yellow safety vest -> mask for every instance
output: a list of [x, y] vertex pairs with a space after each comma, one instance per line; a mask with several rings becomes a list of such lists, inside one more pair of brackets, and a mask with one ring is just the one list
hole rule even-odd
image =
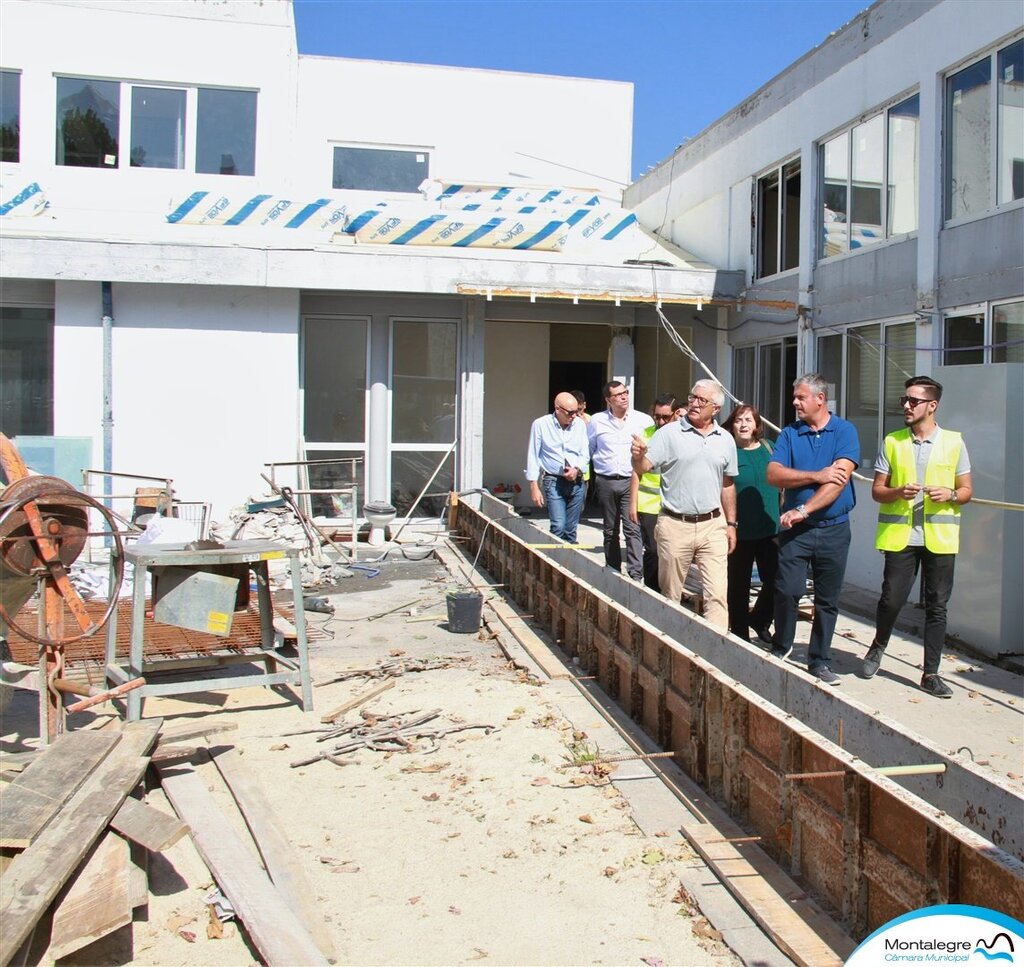
[[[924, 539], [926, 548], [934, 553], [955, 553], [959, 550], [960, 506], [955, 503], [935, 503], [925, 494], [924, 499]], [[882, 551], [898, 551], [906, 548], [912, 531], [912, 502], [901, 498], [889, 504], [880, 504], [875, 546]], [[940, 429], [927, 464], [923, 485], [954, 488], [957, 465], [961, 454], [962, 438], [961, 433]], [[914, 447], [909, 427], [886, 435], [884, 442], [885, 453], [890, 467], [889, 485], [897, 489], [909, 483], [917, 483]]]
[[[662, 503], [660, 479], [660, 474], [648, 472], [642, 475], [639, 482], [637, 502], [637, 509], [638, 513], [652, 514], [656, 515], [660, 513]], [[653, 426], [645, 429], [644, 434], [647, 439], [651, 438], [659, 427]]]

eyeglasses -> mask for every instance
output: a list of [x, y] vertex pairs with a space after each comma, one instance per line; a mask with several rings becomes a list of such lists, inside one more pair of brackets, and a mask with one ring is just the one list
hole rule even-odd
[[578, 415], [579, 411], [578, 409], [574, 409], [570, 410], [556, 404], [556, 409], [560, 410], [564, 414], [571, 417]]
[[653, 419], [656, 423], [666, 423], [672, 421], [672, 414], [664, 415], [654, 414]]
[[899, 398], [899, 403], [901, 407], [905, 406], [909, 404], [911, 408], [915, 408], [920, 404], [930, 402], [933, 400], [908, 396], [903, 396]]
[[687, 402], [692, 403], [696, 402], [701, 408], [711, 405], [716, 405], [711, 401], [698, 396], [691, 394], [687, 396]]
[[618, 392], [610, 393], [608, 398], [613, 398], [627, 396], [629, 395], [629, 389], [625, 389]]

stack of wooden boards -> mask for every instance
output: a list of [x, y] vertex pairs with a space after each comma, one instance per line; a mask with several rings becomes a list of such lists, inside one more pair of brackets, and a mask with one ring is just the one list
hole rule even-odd
[[[148, 903], [147, 851], [163, 852], [189, 831], [199, 853], [233, 907], [265, 964], [325, 964], [334, 957], [323, 921], [311, 916], [312, 934], [295, 911], [310, 910], [316, 900], [255, 781], [233, 748], [220, 749], [214, 760], [243, 813], [267, 869], [261, 866], [188, 761], [199, 749], [180, 743], [234, 726], [194, 727], [161, 731], [162, 720], [151, 719], [111, 728], [68, 733], [30, 758], [28, 766], [0, 791], [0, 965], [61, 958], [132, 922], [133, 910]], [[141, 801], [142, 781], [151, 762], [180, 820]], [[7, 776], [29, 757], [25, 755], [3, 759]], [[49, 938], [34, 935], [49, 927]]]

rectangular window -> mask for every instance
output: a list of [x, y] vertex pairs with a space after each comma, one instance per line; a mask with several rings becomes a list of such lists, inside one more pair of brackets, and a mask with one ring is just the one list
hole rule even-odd
[[[792, 404], [792, 386], [796, 376], [796, 336], [787, 336], [780, 340], [773, 340], [734, 349], [732, 392], [743, 401], [757, 406], [763, 417], [773, 424], [783, 426], [795, 419]], [[765, 433], [773, 440], [777, 434], [774, 429], [768, 428]]]
[[332, 188], [339, 189], [370, 190], [409, 193], [416, 193], [422, 181], [429, 177], [429, 153], [421, 150], [412, 150], [335, 146], [333, 150], [333, 169]]
[[257, 93], [252, 91], [198, 88], [196, 147], [196, 172], [229, 175], [255, 175], [255, 160]]
[[137, 86], [132, 88], [131, 131], [130, 163], [132, 167], [184, 168], [185, 123], [186, 119], [186, 91], [181, 89], [169, 89]]
[[948, 220], [982, 213], [1024, 197], [1024, 56], [1024, 40], [1017, 41], [950, 75], [946, 81], [947, 176], [945, 209]]
[[53, 309], [0, 307], [0, 425], [5, 435], [12, 437], [23, 435], [52, 435], [54, 407], [53, 356]]
[[1024, 362], [1024, 301], [1018, 300], [957, 309], [945, 314], [943, 321], [943, 364], [948, 366], [959, 365]]
[[916, 374], [916, 327], [914, 322], [906, 322], [885, 326], [884, 367], [884, 405], [882, 435], [886, 434], [904, 426], [903, 410], [898, 401], [905, 391], [905, 382]]
[[824, 376], [828, 382], [829, 389], [828, 396], [829, 408], [831, 412], [838, 412], [839, 402], [842, 398], [843, 382], [843, 336], [837, 333], [832, 335], [819, 337], [817, 341], [817, 356], [816, 371]]
[[918, 226], [919, 141], [919, 95], [915, 95], [821, 143], [821, 258], [871, 246], [888, 237], [915, 231]]
[[18, 162], [20, 158], [20, 72], [2, 70], [0, 74], [0, 162]]
[[57, 76], [57, 112], [56, 164], [65, 166], [117, 168], [119, 163], [120, 82]]
[[755, 383], [755, 346], [734, 348], [732, 392], [741, 400], [745, 402], [753, 402], [755, 395], [754, 391]]
[[756, 278], [761, 278], [799, 266], [799, 217], [801, 184], [799, 160], [795, 160], [758, 179], [757, 184], [757, 248]]

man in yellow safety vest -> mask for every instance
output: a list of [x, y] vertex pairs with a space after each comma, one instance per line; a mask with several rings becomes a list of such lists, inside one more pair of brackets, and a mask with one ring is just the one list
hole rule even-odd
[[[655, 529], [662, 504], [660, 474], [648, 472], [639, 477], [634, 471], [631, 482], [629, 515], [631, 522], [640, 524], [643, 547], [643, 576], [645, 585], [656, 592], [660, 592], [658, 573], [659, 564], [655, 535]], [[650, 439], [657, 430], [668, 423], [678, 421], [682, 411], [674, 394], [668, 393], [657, 396], [651, 411], [655, 424], [643, 431], [644, 439]]]
[[947, 603], [952, 590], [955, 558], [959, 548], [960, 508], [972, 498], [971, 464], [960, 433], [939, 428], [934, 418], [942, 395], [942, 385], [929, 377], [916, 376], [905, 381], [906, 395], [900, 398], [905, 427], [887, 435], [876, 459], [872, 495], [879, 506], [876, 546], [885, 556], [882, 592], [877, 607], [875, 637], [862, 663], [861, 676], [870, 679], [878, 670], [898, 614], [906, 602], [919, 569], [922, 573], [925, 614], [922, 690], [936, 697], [949, 698], [954, 694], [938, 673], [946, 633]]

